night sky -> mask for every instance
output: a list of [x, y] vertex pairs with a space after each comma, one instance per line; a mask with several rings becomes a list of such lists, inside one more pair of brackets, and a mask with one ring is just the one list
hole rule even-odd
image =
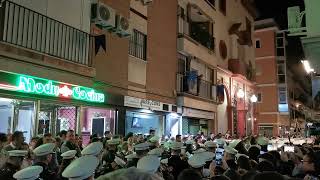
[[[280, 27], [280, 29], [284, 30], [287, 29], [287, 8], [293, 6], [300, 6], [301, 11], [304, 10], [304, 1], [302, 0], [255, 0], [256, 8], [257, 6], [258, 15], [257, 20], [268, 18], [274, 18]], [[288, 62], [287, 60], [288, 65], [299, 63], [303, 58], [304, 56], [301, 44], [299, 37], [287, 37], [288, 46], [287, 47], [287, 52]]]

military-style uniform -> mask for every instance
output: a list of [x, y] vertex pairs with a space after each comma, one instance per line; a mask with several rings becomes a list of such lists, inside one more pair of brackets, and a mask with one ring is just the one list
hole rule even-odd
[[79, 147], [73, 143], [69, 141], [66, 141], [62, 144], [61, 149], [61, 153], [68, 152], [66, 151], [72, 150], [76, 150], [77, 152], [76, 156], [79, 157], [81, 157], [81, 151]]
[[33, 165], [41, 166], [43, 169], [42, 173], [40, 174], [40, 178], [42, 178], [44, 180], [52, 180], [56, 179], [56, 173], [51, 171], [49, 168], [50, 167], [46, 164], [41, 162], [38, 162]]
[[137, 167], [137, 164], [139, 160], [139, 158], [133, 158], [132, 160], [128, 161], [127, 166], [127, 168], [133, 167]]
[[177, 179], [177, 178], [180, 173], [181, 172], [185, 169], [188, 168], [188, 164], [187, 162], [182, 160], [179, 155], [172, 155], [168, 160], [168, 164], [169, 168], [171, 166], [173, 169], [172, 173], [175, 179]]
[[2, 169], [1, 167], [0, 174], [0, 179], [3, 180], [14, 180], [13, 176], [18, 170], [19, 172], [19, 167], [17, 167], [9, 163], [5, 163], [3, 167]]

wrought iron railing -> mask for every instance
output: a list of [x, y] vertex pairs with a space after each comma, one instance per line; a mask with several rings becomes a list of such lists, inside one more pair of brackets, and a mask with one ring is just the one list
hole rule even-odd
[[203, 80], [197, 78], [195, 79], [189, 79], [191, 78], [187, 75], [179, 74], [178, 72], [177, 77], [177, 92], [180, 93], [185, 93], [201, 97], [207, 99], [213, 100], [216, 101], [216, 87], [213, 83]]
[[87, 66], [91, 66], [90, 49], [90, 34], [87, 33], [46, 16], [25, 7], [9, 1], [5, 1], [0, 8], [0, 41], [19, 46], [62, 59]]
[[215, 0], [203, 0], [211, 6], [211, 7], [215, 7]]

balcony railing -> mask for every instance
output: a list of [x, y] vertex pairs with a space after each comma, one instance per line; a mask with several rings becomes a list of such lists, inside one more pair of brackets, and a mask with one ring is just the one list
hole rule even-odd
[[19, 46], [62, 59], [87, 66], [91, 66], [91, 62], [89, 53], [90, 47], [90, 34], [77, 29], [34, 11], [9, 1], [5, 1], [0, 9], [0, 41]]
[[178, 72], [177, 77], [177, 92], [180, 93], [186, 93], [191, 95], [198, 96], [202, 98], [211, 100], [216, 101], [216, 86], [210, 82], [203, 80], [199, 80], [198, 78], [192, 79], [187, 75], [179, 74]]
[[215, 0], [203, 0], [210, 5], [210, 6], [214, 8], [215, 6]]

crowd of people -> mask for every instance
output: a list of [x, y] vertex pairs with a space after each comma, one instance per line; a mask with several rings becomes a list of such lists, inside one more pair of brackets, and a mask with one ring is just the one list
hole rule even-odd
[[178, 135], [170, 138], [158, 137], [153, 129], [146, 135], [129, 133], [125, 136], [111, 135], [108, 131], [103, 138], [93, 134], [90, 138], [90, 143], [84, 147], [81, 138], [72, 130], [60, 132], [56, 138], [49, 134], [32, 138], [29, 144], [25, 143], [24, 133], [17, 131], [9, 135], [0, 133], [0, 180], [9, 180], [13, 179], [30, 180], [40, 179], [45, 180], [89, 180], [97, 178], [99, 180], [153, 180], [199, 180], [203, 179], [220, 180], [265, 180], [304, 179], [314, 180], [320, 178], [320, 153], [319, 138], [269, 138], [262, 136], [250, 136], [240, 139], [232, 138], [229, 133], [213, 135], [206, 137], [202, 134], [184, 136]]

